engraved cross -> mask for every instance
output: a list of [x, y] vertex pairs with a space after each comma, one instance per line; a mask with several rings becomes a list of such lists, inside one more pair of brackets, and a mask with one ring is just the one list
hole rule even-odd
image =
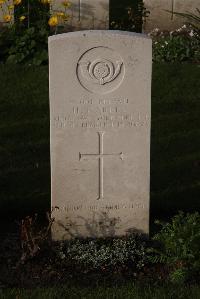
[[97, 154], [83, 154], [79, 153], [79, 160], [82, 161], [80, 160], [98, 159], [99, 161], [99, 195], [97, 199], [99, 200], [104, 198], [104, 158], [107, 157], [119, 157], [122, 161], [123, 159], [123, 153], [113, 153], [107, 154], [109, 153], [104, 153], [104, 145], [103, 143], [104, 139], [103, 139], [105, 132], [97, 132], [99, 137], [99, 153]]

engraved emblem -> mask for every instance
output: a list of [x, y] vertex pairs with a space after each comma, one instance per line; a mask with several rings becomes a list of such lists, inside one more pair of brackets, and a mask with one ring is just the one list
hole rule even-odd
[[109, 48], [103, 47], [97, 47], [89, 50], [82, 55], [78, 62], [77, 69], [77, 76], [81, 85], [86, 89], [91, 92], [102, 94], [105, 94], [114, 91], [120, 85], [123, 80], [125, 71], [124, 64], [120, 55], [113, 50]]
[[117, 60], [115, 64], [112, 62], [108, 60], [104, 59], [98, 59], [92, 62], [88, 62], [84, 63], [85, 62], [80, 63], [81, 70], [82, 74], [85, 78], [89, 80], [93, 80], [94, 83], [98, 84], [103, 85], [112, 81], [118, 76], [121, 70], [122, 62]]

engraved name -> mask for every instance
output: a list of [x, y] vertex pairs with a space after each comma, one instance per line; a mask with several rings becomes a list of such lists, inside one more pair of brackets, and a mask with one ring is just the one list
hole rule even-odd
[[148, 127], [150, 124], [150, 117], [147, 113], [143, 112], [134, 111], [127, 98], [121, 99], [81, 99], [77, 105], [71, 106], [69, 113], [67, 115], [63, 114], [53, 116], [52, 124], [54, 128], [60, 129], [65, 128], [69, 128], [73, 129], [78, 128], [86, 129], [95, 128], [100, 129], [113, 128], [117, 129], [124, 128]]

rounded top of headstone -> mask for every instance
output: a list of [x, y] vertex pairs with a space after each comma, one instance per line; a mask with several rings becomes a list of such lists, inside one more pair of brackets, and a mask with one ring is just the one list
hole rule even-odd
[[47, 39], [49, 39], [49, 42], [56, 40], [71, 38], [83, 37], [90, 37], [93, 35], [105, 37], [107, 36], [109, 37], [113, 36], [114, 37], [120, 36], [126, 38], [126, 37], [129, 38], [139, 38], [147, 40], [151, 40], [151, 37], [146, 34], [133, 32], [124, 31], [116, 30], [82, 30], [84, 31], [79, 31], [64, 33], [56, 35], [51, 36]]

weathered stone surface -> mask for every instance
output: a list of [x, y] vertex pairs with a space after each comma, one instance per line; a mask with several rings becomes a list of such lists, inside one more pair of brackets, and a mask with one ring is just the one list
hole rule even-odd
[[[70, 14], [70, 18], [68, 23], [69, 31], [81, 30], [86, 29], [108, 29], [109, 27], [109, 0], [70, 0], [71, 4], [71, 8], [68, 11], [69, 16]], [[52, 6], [52, 8], [54, 11], [58, 9], [59, 10], [62, 8], [62, 4], [63, 0], [56, 0]], [[64, 7], [63, 10], [64, 12]]]
[[[199, 7], [199, 0], [168, 0], [170, 1], [162, 0], [145, 0], [144, 3], [146, 8], [150, 11], [150, 16], [146, 19], [146, 23], [144, 25], [144, 30], [145, 32], [149, 32], [155, 28], [158, 28], [162, 30], [174, 30], [179, 28], [184, 24], [186, 23], [186, 19], [177, 16], [172, 12], [183, 12], [183, 13], [187, 12], [194, 13], [197, 7]], [[165, 10], [171, 11], [171, 13], [170, 13]]]
[[73, 237], [94, 237], [122, 235], [132, 231], [140, 231], [148, 234], [149, 226], [149, 181], [150, 159], [150, 117], [151, 95], [151, 66], [152, 62], [151, 45], [151, 40], [144, 35], [117, 31], [82, 31], [49, 37], [50, 78], [51, 147], [52, 204], [55, 220], [52, 233], [55, 240], [67, 239]]

